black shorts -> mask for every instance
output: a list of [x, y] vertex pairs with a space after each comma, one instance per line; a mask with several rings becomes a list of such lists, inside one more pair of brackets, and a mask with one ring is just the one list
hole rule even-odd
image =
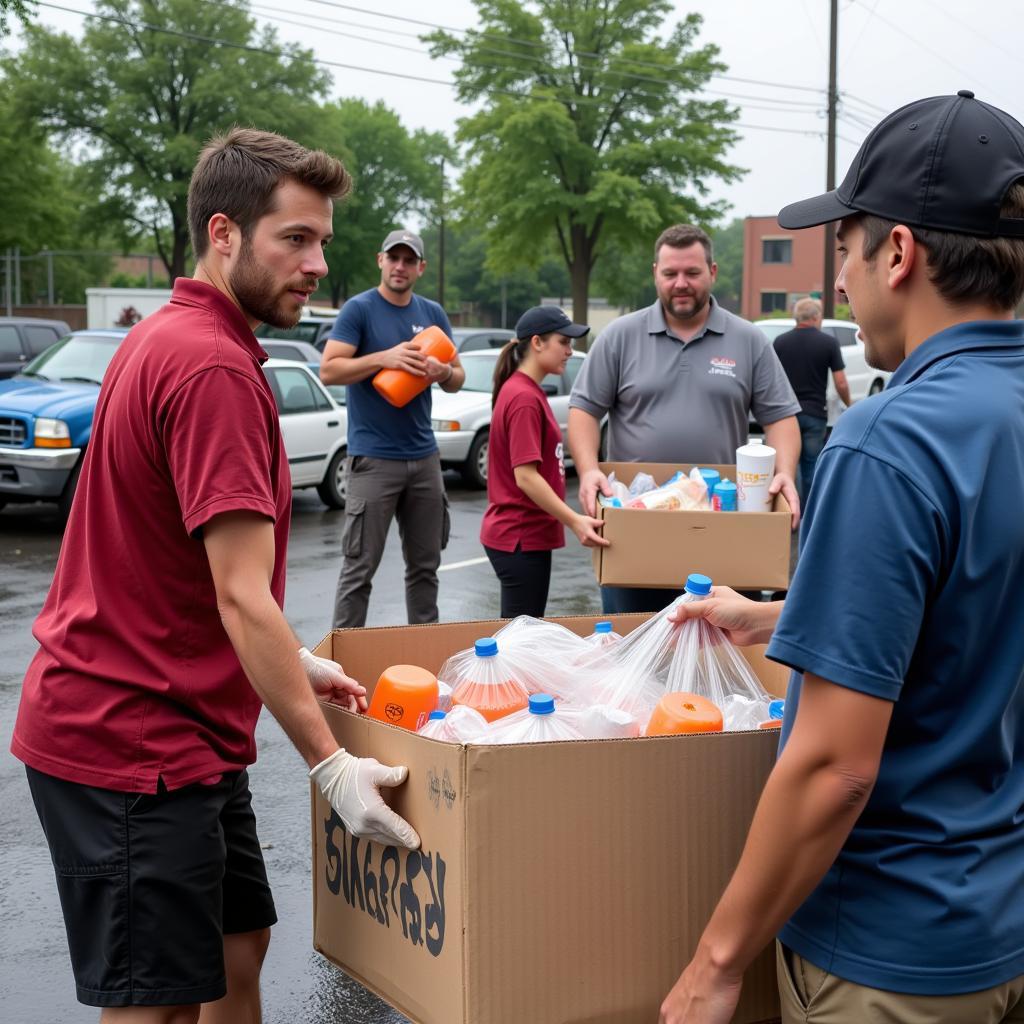
[[215, 785], [194, 784], [168, 793], [162, 786], [157, 794], [125, 793], [69, 782], [26, 768], [31, 793], [50, 848], [65, 922], [79, 1002], [94, 1006], [188, 1005], [220, 999], [226, 992], [223, 935], [265, 929], [276, 922], [276, 914], [257, 835], [246, 771], [231, 772]]

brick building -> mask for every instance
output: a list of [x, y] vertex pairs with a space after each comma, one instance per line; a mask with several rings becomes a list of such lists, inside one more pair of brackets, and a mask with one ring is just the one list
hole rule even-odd
[[780, 227], [774, 216], [744, 218], [743, 282], [740, 313], [746, 319], [755, 320], [781, 310], [791, 311], [795, 300], [812, 293], [821, 294], [823, 289], [824, 226], [795, 231], [786, 231]]

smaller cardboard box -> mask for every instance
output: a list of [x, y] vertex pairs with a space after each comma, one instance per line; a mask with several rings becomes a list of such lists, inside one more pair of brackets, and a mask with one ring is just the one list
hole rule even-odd
[[[770, 512], [702, 512], [599, 508], [598, 513], [604, 520], [603, 536], [611, 542], [609, 547], [594, 548], [593, 561], [599, 585], [682, 589], [688, 574], [700, 571], [718, 584], [740, 589], [788, 589], [790, 577], [791, 507], [782, 495], [778, 494]], [[694, 464], [628, 463], [600, 463], [600, 468], [606, 475], [614, 471], [617, 478], [628, 486], [638, 472], [647, 472], [660, 485], [678, 471], [689, 473]], [[700, 464], [717, 470], [723, 478], [736, 479], [736, 466]]]
[[[637, 1024], [656, 1021], [661, 1001], [690, 957], [739, 857], [763, 784], [774, 762], [779, 733], [772, 730], [672, 737], [467, 747], [437, 741], [327, 705], [324, 713], [339, 743], [355, 754], [409, 767], [409, 779], [386, 798], [419, 832], [423, 847], [413, 853], [351, 837], [316, 787], [312, 787], [314, 948], [418, 1024]], [[497, 630], [499, 621], [334, 631], [316, 648], [370, 687], [388, 665], [412, 662], [436, 673], [448, 656]], [[773, 950], [766, 950], [747, 971], [734, 1024], [775, 1021], [779, 1013]], [[783, 695], [789, 672], [763, 657], [763, 647], [742, 650], [768, 690]], [[582, 635], [591, 633], [597, 617], [553, 619]], [[648, 616], [612, 616], [617, 631], [625, 635]]]

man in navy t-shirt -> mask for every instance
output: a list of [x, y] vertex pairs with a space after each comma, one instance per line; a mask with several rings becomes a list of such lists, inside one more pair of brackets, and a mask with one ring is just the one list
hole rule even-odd
[[403, 228], [389, 233], [377, 257], [381, 284], [345, 302], [325, 347], [320, 378], [327, 384], [347, 384], [348, 442], [346, 515], [342, 542], [344, 559], [337, 587], [334, 617], [334, 628], [365, 626], [372, 580], [381, 559], [392, 519], [397, 516], [406, 568], [406, 605], [410, 624], [437, 621], [438, 566], [448, 531], [448, 512], [437, 446], [431, 426], [431, 387], [399, 409], [388, 403], [374, 387], [371, 379], [382, 369], [402, 370], [452, 393], [460, 389], [466, 376], [457, 356], [450, 364], [422, 354], [412, 339], [426, 327], [438, 326], [450, 337], [452, 329], [441, 305], [414, 294], [413, 287], [426, 268], [422, 239]]
[[840, 419], [819, 462], [801, 533], [801, 558], [785, 605], [747, 602], [726, 590], [697, 605], [681, 606], [677, 619], [702, 615], [742, 643], [770, 641], [767, 655], [792, 667], [779, 759], [765, 787], [742, 858], [688, 965], [662, 1006], [662, 1024], [730, 1021], [746, 967], [775, 934], [783, 1021], [1024, 1022], [1024, 495], [1024, 324], [1013, 316], [1024, 292], [1024, 125], [966, 92], [914, 102], [890, 115], [870, 133], [837, 191], [784, 208], [778, 222], [790, 230], [837, 220], [842, 267], [836, 284], [858, 316], [870, 365], [894, 372], [885, 392], [855, 405]]

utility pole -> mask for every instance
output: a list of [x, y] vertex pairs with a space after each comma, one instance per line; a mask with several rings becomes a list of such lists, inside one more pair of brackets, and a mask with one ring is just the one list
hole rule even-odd
[[[838, 0], [831, 0], [830, 25], [827, 150], [826, 190], [831, 191], [836, 187], [836, 127], [837, 105], [837, 54]], [[823, 316], [828, 319], [834, 317], [835, 241], [835, 229], [833, 223], [826, 223], [824, 234], [824, 265], [822, 293], [823, 303]]]
[[437, 301], [443, 308], [445, 300], [445, 183], [445, 160], [442, 155], [440, 164], [441, 182], [439, 217], [439, 256], [438, 279], [438, 294]]

